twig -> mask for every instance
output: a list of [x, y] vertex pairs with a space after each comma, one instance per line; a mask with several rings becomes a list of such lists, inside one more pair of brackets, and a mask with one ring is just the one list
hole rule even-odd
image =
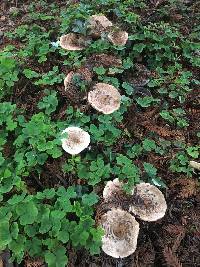
[[177, 256], [174, 254], [173, 253], [171, 249], [172, 248], [170, 248], [166, 246], [163, 251], [164, 258], [166, 263], [168, 267], [183, 267]]
[[42, 189], [44, 189], [44, 187], [41, 182], [35, 174], [33, 173], [32, 175], [35, 180]]

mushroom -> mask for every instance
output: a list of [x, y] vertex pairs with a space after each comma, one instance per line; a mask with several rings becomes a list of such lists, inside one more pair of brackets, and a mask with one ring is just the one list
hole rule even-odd
[[121, 195], [122, 192], [124, 195], [123, 188], [122, 190], [123, 183], [119, 181], [119, 179], [117, 178], [112, 181], [109, 181], [107, 182], [105, 187], [103, 191], [103, 196], [104, 200], [108, 201], [109, 200], [116, 197], [117, 194]]
[[76, 82], [76, 78], [81, 81], [84, 82], [88, 83], [92, 81], [92, 74], [87, 68], [83, 68], [77, 71], [76, 72], [72, 71], [69, 72], [64, 80], [65, 91], [67, 91], [73, 86], [78, 87], [77, 83]]
[[69, 33], [69, 34], [64, 35], [60, 37], [60, 46], [64, 49], [74, 51], [78, 50], [82, 50], [85, 49], [88, 41], [88, 39], [85, 39], [87, 38], [78, 34], [73, 33]]
[[[142, 64], [140, 64], [136, 63], [135, 65], [134, 63], [135, 70], [130, 70], [124, 73], [124, 81], [129, 83], [134, 87], [142, 87], [148, 84], [149, 80], [150, 82], [151, 73], [147, 68], [147, 67]], [[151, 96], [150, 94], [149, 96]]]
[[60, 89], [62, 95], [64, 96], [72, 102], [74, 103], [78, 103], [87, 97], [87, 88], [90, 83], [92, 80], [92, 73], [87, 69], [89, 68], [81, 68], [81, 69], [74, 71], [70, 71], [67, 75], [64, 80], [64, 85], [65, 89], [64, 91], [62, 87], [62, 90]]
[[167, 205], [164, 196], [160, 190], [156, 187], [148, 183], [139, 183], [141, 184], [136, 185], [134, 189], [133, 190], [132, 202], [130, 205], [129, 211], [138, 216], [141, 220], [148, 221], [156, 221], [161, 218], [165, 215], [167, 209]]
[[109, 41], [113, 44], [117, 46], [123, 46], [127, 43], [128, 39], [128, 33], [125, 31], [123, 31], [119, 29], [115, 30], [109, 33], [107, 37]]
[[[96, 54], [92, 55], [86, 59], [86, 66], [92, 71], [94, 67], [101, 67], [101, 66], [107, 69], [110, 68], [121, 68], [122, 66], [122, 60], [118, 57], [116, 55], [112, 55], [103, 53], [99, 54]], [[108, 70], [108, 74], [115, 74], [115, 71], [113, 70]]]
[[107, 29], [113, 25], [112, 23], [106, 16], [102, 15], [93, 15], [89, 18], [88, 23], [88, 27], [90, 30], [90, 34], [97, 38], [101, 36], [101, 34], [107, 30]]
[[190, 161], [189, 164], [189, 166], [200, 171], [200, 163], [195, 161]]
[[92, 107], [101, 112], [104, 114], [110, 114], [119, 109], [120, 106], [121, 96], [118, 91], [114, 86], [104, 83], [98, 83], [94, 86], [94, 90], [90, 91], [88, 95], [88, 100]]
[[62, 144], [62, 148], [68, 153], [72, 155], [74, 155], [78, 154], [83, 150], [89, 146], [90, 140], [90, 135], [85, 131], [78, 127], [68, 127], [62, 132], [62, 136], [63, 134], [67, 134], [67, 136], [61, 139]]
[[112, 208], [111, 210], [104, 214], [101, 218], [100, 224], [104, 230], [104, 235], [102, 239], [102, 249], [106, 254], [115, 258], [123, 258], [128, 256], [135, 252], [137, 246], [137, 242], [139, 231], [139, 224], [131, 214], [126, 211], [124, 211], [119, 208]]

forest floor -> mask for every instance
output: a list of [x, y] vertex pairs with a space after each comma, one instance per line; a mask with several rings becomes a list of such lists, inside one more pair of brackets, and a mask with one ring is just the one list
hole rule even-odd
[[[198, 161], [199, 153], [200, 119], [199, 65], [199, 37], [200, 1], [186, 0], [172, 1], [158, 0], [134, 1], [133, 5], [127, 3], [132, 1], [100, 1], [94, 9], [95, 1], [34, 1], [7, 1], [1, 0], [0, 13], [0, 51], [4, 54], [8, 46], [12, 45], [15, 48], [8, 50], [14, 53], [19, 63], [19, 70], [18, 79], [12, 87], [12, 93], [3, 95], [1, 101], [8, 101], [15, 105], [19, 110], [23, 110], [23, 114], [27, 121], [39, 111], [38, 104], [45, 96], [44, 88], [56, 90], [58, 102], [56, 110], [51, 113], [52, 121], [67, 120], [66, 110], [72, 105], [75, 111], [78, 108], [91, 119], [86, 125], [86, 129], [97, 122], [97, 116], [92, 121], [94, 111], [84, 98], [74, 100], [75, 96], [70, 96], [64, 91], [63, 78], [69, 71], [78, 69], [88, 56], [101, 53], [114, 54], [126, 60], [131, 66], [113, 77], [105, 74], [105, 63], [98, 62], [97, 70], [93, 77], [93, 82], [110, 78], [109, 82], [119, 85], [121, 92], [129, 98], [130, 102], [119, 123], [115, 123], [113, 130], [118, 129], [123, 133], [119, 136], [108, 136], [115, 141], [104, 146], [105, 139], [100, 140], [96, 138], [90, 149], [96, 151], [108, 160], [108, 153], [115, 155], [122, 154], [128, 156], [141, 171], [141, 180], [152, 181], [159, 185], [166, 198], [168, 209], [164, 218], [156, 222], [140, 222], [140, 232], [136, 251], [129, 257], [122, 259], [114, 259], [103, 252], [99, 255], [92, 256], [84, 249], [75, 249], [71, 244], [67, 244], [68, 262], [68, 267], [148, 267], [152, 266], [187, 267], [200, 267], [200, 200], [199, 171], [189, 167], [189, 160]], [[98, 44], [84, 54], [80, 52], [62, 54], [57, 51], [56, 43], [62, 33], [69, 32], [75, 28], [79, 23], [70, 28], [72, 18], [77, 21], [85, 18], [87, 13], [87, 7], [89, 14], [103, 13], [111, 20], [127, 31], [131, 37], [125, 49], [118, 49], [106, 48]], [[67, 162], [69, 168], [69, 157], [64, 154], [57, 158], [49, 157], [43, 165], [39, 178], [33, 167], [28, 176], [24, 175], [23, 179], [30, 194], [34, 194], [47, 188], [57, 188], [61, 185], [65, 187], [76, 185], [86, 187], [89, 192], [94, 191], [102, 200], [102, 192], [107, 178], [93, 185], [70, 171], [63, 174], [61, 166]], [[78, 13], [80, 3], [86, 4], [86, 10], [74, 18], [64, 14], [69, 6], [77, 6]], [[27, 254], [22, 263], [15, 266], [34, 267], [45, 266], [40, 260], [32, 259]], [[7, 158], [14, 153], [11, 144], [14, 139], [11, 133], [3, 151]], [[38, 75], [30, 77], [23, 72], [25, 68], [43, 75], [48, 74], [46, 78], [42, 75], [40, 84], [35, 84]], [[138, 144], [144, 150], [140, 153], [131, 150], [131, 146]], [[150, 171], [144, 169], [143, 162], [151, 163]], [[49, 45], [40, 50], [37, 43], [41, 46], [49, 40]], [[134, 92], [129, 94], [126, 84], [131, 85]], [[58, 65], [58, 71], [49, 72]], [[108, 178], [113, 179], [114, 173]], [[140, 84], [142, 79], [144, 85]]]

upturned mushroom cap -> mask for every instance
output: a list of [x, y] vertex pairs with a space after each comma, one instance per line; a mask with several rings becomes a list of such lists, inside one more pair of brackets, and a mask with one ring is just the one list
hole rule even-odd
[[90, 34], [91, 34], [95, 37], [100, 37], [102, 33], [106, 31], [106, 29], [107, 29], [113, 25], [112, 23], [106, 16], [102, 15], [93, 15], [89, 18], [88, 23], [88, 27], [90, 30]]
[[135, 252], [137, 246], [137, 242], [139, 231], [139, 224], [131, 214], [118, 208], [113, 208], [101, 217], [101, 225], [104, 230], [104, 235], [102, 239], [102, 249], [106, 254], [111, 256], [115, 258], [123, 258], [128, 256]]
[[118, 30], [116, 31], [110, 32], [107, 37], [108, 37], [108, 40], [113, 44], [119, 46], [123, 46], [127, 43], [128, 39], [128, 33], [125, 31]]
[[167, 209], [167, 205], [163, 194], [158, 188], [148, 183], [140, 183], [134, 188], [133, 195], [133, 201], [130, 206], [129, 211], [138, 216], [141, 220], [148, 221], [156, 221], [161, 218], [165, 215]]
[[119, 109], [120, 106], [121, 96], [118, 91], [114, 86], [104, 83], [98, 83], [94, 86], [94, 90], [90, 91], [88, 95], [88, 100], [92, 107], [101, 112], [105, 114], [110, 114]]
[[123, 193], [122, 185], [123, 187], [123, 183], [119, 181], [119, 179], [117, 178], [112, 181], [109, 181], [107, 182], [105, 187], [103, 191], [103, 197], [105, 201], [106, 199], [106, 201], [111, 199], [117, 195], [115, 194], [121, 194], [122, 191]]
[[74, 155], [78, 154], [83, 150], [89, 146], [90, 140], [90, 135], [85, 131], [78, 127], [68, 127], [61, 133], [63, 134], [67, 133], [67, 137], [61, 139], [62, 144], [62, 148], [68, 153], [72, 155]]
[[68, 33], [70, 34], [62, 35], [60, 38], [60, 46], [64, 49], [72, 51], [81, 50], [85, 49], [88, 41], [85, 37], [74, 33]]

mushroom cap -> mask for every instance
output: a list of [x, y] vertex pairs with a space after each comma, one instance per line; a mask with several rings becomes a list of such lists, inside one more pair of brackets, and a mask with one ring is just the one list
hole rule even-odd
[[62, 144], [62, 148], [68, 153], [72, 155], [74, 155], [78, 154], [83, 150], [88, 147], [88, 146], [90, 142], [90, 135], [85, 131], [78, 127], [67, 127], [62, 133], [62, 134], [67, 133], [67, 137], [61, 139]]
[[134, 87], [142, 87], [146, 85], [150, 81], [151, 73], [143, 64], [136, 63], [135, 65], [134, 63], [135, 70], [130, 71], [130, 70], [124, 73], [124, 81], [128, 82], [129, 83]]
[[200, 162], [192, 161], [190, 161], [189, 164], [189, 166], [195, 169], [200, 170]]
[[106, 16], [102, 15], [93, 15], [89, 18], [88, 23], [88, 27], [90, 30], [90, 34], [94, 35], [96, 37], [100, 37], [102, 32], [107, 31], [105, 30], [113, 25], [112, 23]]
[[76, 85], [73, 79], [75, 76], [76, 75], [80, 77], [80, 80], [90, 82], [92, 81], [92, 74], [87, 68], [83, 68], [75, 72], [74, 71], [70, 71], [65, 78], [64, 81], [65, 90], [68, 91], [68, 89], [72, 86], [76, 86]]
[[138, 216], [141, 220], [148, 221], [156, 221], [161, 218], [165, 215], [167, 209], [167, 205], [163, 194], [158, 188], [148, 183], [140, 183], [134, 188], [133, 195], [133, 201], [130, 206], [129, 211]]
[[102, 239], [102, 249], [106, 254], [111, 256], [115, 258], [122, 258], [127, 257], [132, 254], [136, 250], [139, 231], [139, 223], [135, 219], [129, 212], [124, 211], [119, 208], [113, 208], [101, 217], [101, 225], [104, 230], [104, 235]]
[[[93, 70], [94, 67], [99, 67], [103, 66], [103, 67], [108, 69], [109, 68], [121, 68], [122, 66], [122, 60], [118, 57], [115, 55], [108, 54], [102, 53], [98, 54], [96, 54], [89, 56], [86, 60], [86, 66], [91, 70]], [[109, 75], [111, 71], [109, 69], [108, 73]]]
[[106, 68], [113, 67], [122, 67], [122, 62], [121, 58], [120, 58], [115, 55], [108, 54], [104, 53], [99, 53], [101, 54], [94, 54], [90, 56], [86, 59], [86, 64], [91, 66], [92, 68], [97, 67], [98, 67], [102, 66]]
[[74, 71], [70, 71], [65, 78], [64, 81], [65, 91], [72, 82], [73, 80], [73, 77], [75, 73]]
[[70, 34], [62, 35], [60, 38], [60, 46], [64, 49], [74, 51], [78, 50], [82, 50], [85, 49], [86, 45], [88, 40], [85, 37], [78, 34], [72, 33], [68, 33]]
[[119, 179], [117, 178], [112, 181], [109, 181], [107, 182], [105, 187], [103, 191], [103, 196], [104, 200], [107, 200], [105, 201], [112, 199], [116, 194], [120, 194], [120, 196], [122, 191], [124, 193], [122, 189], [123, 183], [119, 181]]
[[104, 83], [97, 83], [93, 88], [95, 89], [91, 91], [90, 91], [88, 95], [88, 100], [92, 107], [101, 112], [105, 114], [110, 114], [119, 109], [120, 108], [121, 96], [118, 91], [114, 86]]
[[128, 33], [125, 31], [117, 30], [119, 31], [114, 31], [109, 33], [108, 36], [107, 35], [109, 41], [113, 44], [119, 46], [123, 46], [127, 43], [128, 39]]

